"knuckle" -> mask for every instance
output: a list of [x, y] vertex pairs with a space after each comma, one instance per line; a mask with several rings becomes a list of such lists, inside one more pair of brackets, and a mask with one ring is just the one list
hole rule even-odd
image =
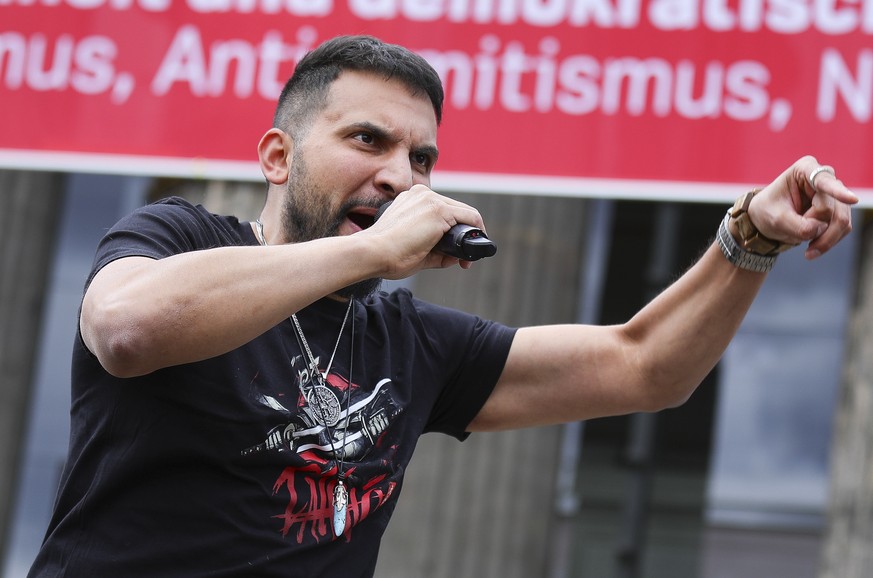
[[797, 161], [796, 166], [799, 166], [806, 173], [808, 168], [813, 167], [819, 164], [817, 160], [814, 156], [810, 155], [805, 155]]

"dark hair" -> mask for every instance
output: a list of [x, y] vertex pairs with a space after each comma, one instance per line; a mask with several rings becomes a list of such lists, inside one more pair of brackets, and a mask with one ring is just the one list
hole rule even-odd
[[437, 73], [424, 58], [401, 46], [387, 43], [371, 36], [340, 36], [325, 42], [304, 56], [298, 63], [293, 74], [284, 87], [279, 99], [274, 119], [274, 127], [294, 133], [299, 136], [305, 133], [315, 113], [326, 106], [330, 86], [345, 69], [382, 75], [386, 80], [395, 79], [405, 84], [415, 96], [426, 95], [432, 103], [436, 117], [437, 124], [441, 123], [444, 94], [441, 81]]

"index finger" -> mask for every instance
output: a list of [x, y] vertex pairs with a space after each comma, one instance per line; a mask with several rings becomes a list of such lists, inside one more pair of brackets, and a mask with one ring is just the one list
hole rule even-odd
[[839, 202], [851, 205], [855, 204], [859, 202], [859, 198], [846, 187], [842, 181], [837, 178], [835, 170], [830, 165], [818, 165], [809, 170], [806, 180], [810, 187], [813, 194], [827, 194]]

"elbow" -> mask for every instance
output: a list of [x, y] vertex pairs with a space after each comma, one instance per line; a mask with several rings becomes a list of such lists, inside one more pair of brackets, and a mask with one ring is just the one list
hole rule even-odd
[[644, 388], [644, 392], [640, 397], [641, 401], [639, 411], [648, 412], [658, 412], [663, 410], [676, 408], [686, 403], [690, 398], [696, 387], [684, 383], [666, 384], [654, 382], [649, 382], [649, 386]]
[[657, 412], [678, 407], [686, 403], [705, 377], [706, 373], [701, 374], [698, 368], [675, 362], [664, 363], [662, 356], [639, 355], [632, 360], [630, 365], [636, 369], [632, 373], [630, 389], [637, 404], [636, 411], [647, 412]]
[[694, 390], [693, 389], [689, 391], [681, 391], [670, 396], [665, 396], [661, 405], [661, 410], [677, 408], [685, 404], [690, 398]]
[[94, 353], [106, 372], [118, 378], [130, 378], [144, 375], [153, 371], [144, 364], [142, 352], [145, 348], [141, 345], [137, 334], [133, 331], [117, 331], [111, 336], [104, 340]]
[[154, 370], [146, 363], [150, 357], [148, 353], [155, 345], [149, 342], [146, 325], [132, 317], [129, 312], [111, 307], [92, 308], [86, 313], [84, 306], [81, 323], [83, 340], [107, 373], [119, 378], [129, 378], [144, 375]]

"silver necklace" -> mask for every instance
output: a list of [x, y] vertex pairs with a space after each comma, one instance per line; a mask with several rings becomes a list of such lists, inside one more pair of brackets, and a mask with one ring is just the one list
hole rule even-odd
[[[295, 314], [291, 315], [299, 345], [308, 355], [310, 367], [310, 384], [314, 379], [317, 383], [311, 388], [308, 397], [302, 389], [302, 384], [299, 385], [308, 405], [317, 410], [319, 420], [326, 429], [332, 452], [337, 462], [337, 480], [333, 492], [333, 524], [335, 536], [341, 536], [345, 528], [347, 515], [348, 493], [345, 483], [345, 460], [352, 375], [354, 329], [354, 315], [352, 315], [350, 350], [349, 377], [344, 399], [345, 411], [343, 412], [335, 395], [327, 386], [326, 379], [342, 336], [346, 322], [355, 300], [350, 299], [326, 372], [321, 373], [297, 318]], [[336, 437], [333, 428], [345, 417], [347, 421], [343, 426], [341, 453], [337, 451], [334, 441]]]
[[[348, 426], [348, 421], [343, 425], [341, 453], [337, 452], [334, 442], [335, 436], [331, 428], [339, 423], [344, 417], [339, 401], [327, 385], [326, 380], [331, 368], [355, 299], [350, 298], [330, 359], [324, 372], [319, 371], [318, 366], [295, 312], [290, 316], [295, 329], [295, 336], [301, 349], [308, 356], [310, 383], [315, 382], [308, 395], [303, 389], [303, 384], [298, 382], [302, 394], [308, 405], [317, 410], [318, 418], [327, 431], [332, 451], [337, 462], [337, 480], [333, 493], [333, 526], [335, 536], [339, 537], [344, 533], [347, 517], [348, 493], [345, 483], [345, 456]], [[352, 378], [355, 315], [352, 314], [348, 387], [345, 393], [345, 418], [348, 419]], [[267, 247], [261, 221], [258, 218], [255, 222], [259, 243]]]

